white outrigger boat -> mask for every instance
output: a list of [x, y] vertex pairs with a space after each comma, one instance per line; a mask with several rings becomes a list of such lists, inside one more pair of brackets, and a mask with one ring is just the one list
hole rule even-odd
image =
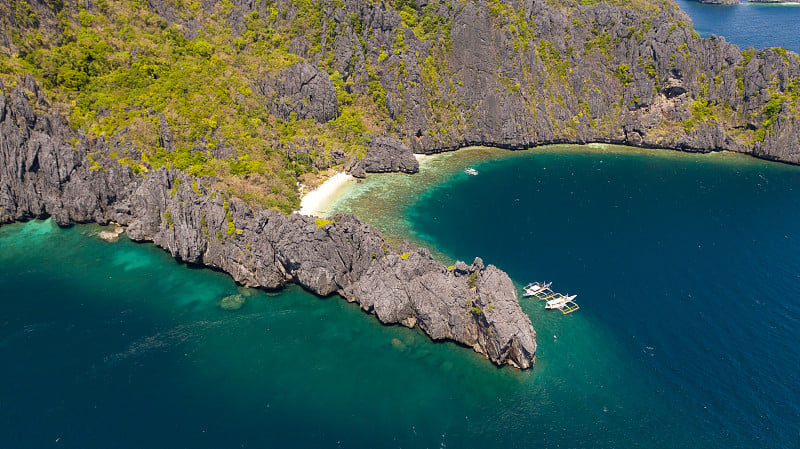
[[535, 296], [545, 291], [550, 288], [552, 282], [533, 282], [525, 286], [523, 290], [523, 296], [526, 297]]
[[567, 304], [575, 299], [577, 295], [570, 295], [568, 296], [559, 296], [547, 301], [545, 307], [547, 309], [563, 309]]
[[551, 289], [551, 282], [534, 282], [526, 285], [523, 289], [523, 297], [534, 297], [545, 303], [545, 309], [558, 310], [565, 315], [573, 312], [579, 309], [579, 305], [573, 301], [578, 295], [566, 295], [556, 292]]
[[479, 174], [479, 172], [473, 168], [472, 167], [468, 167], [464, 169], [464, 172], [465, 174], [475, 176]]

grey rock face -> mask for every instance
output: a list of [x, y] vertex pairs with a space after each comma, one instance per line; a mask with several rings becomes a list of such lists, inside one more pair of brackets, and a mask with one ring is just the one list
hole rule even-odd
[[389, 255], [383, 258], [355, 283], [346, 290], [346, 297], [358, 302], [364, 310], [375, 313], [380, 320], [387, 323], [399, 322], [410, 327], [417, 324], [433, 339], [446, 339], [458, 341], [486, 355], [492, 360], [506, 360], [508, 364], [522, 369], [529, 367], [534, 355], [531, 349], [535, 349], [534, 334], [530, 333], [531, 322], [524, 313], [516, 312], [519, 306], [515, 289], [508, 276], [493, 266], [485, 268], [479, 258], [469, 267], [461, 263], [451, 271], [436, 265], [426, 250], [415, 250], [405, 256]]
[[[701, 152], [724, 149], [794, 164], [800, 154], [800, 121], [795, 110], [781, 110], [782, 129], [767, 129], [779, 120], [766, 116], [765, 105], [775, 95], [785, 95], [800, 75], [800, 57], [793, 53], [768, 49], [746, 52], [720, 38], [702, 39], [690, 28], [691, 20], [672, 2], [661, 3], [658, 13], [642, 13], [602, 3], [586, 6], [540, 0], [501, 0], [502, 8], [490, 1], [417, 3], [417, 9], [441, 20], [425, 38], [402, 24], [401, 17], [391, 4], [348, 0], [320, 4], [325, 18], [321, 32], [294, 35], [287, 47], [310, 62], [328, 61], [352, 90], [369, 96], [378, 83], [386, 93], [385, 106], [391, 121], [384, 132], [396, 135], [416, 153], [434, 153], [476, 144], [519, 150], [543, 144], [600, 142]], [[235, 12], [229, 19], [234, 30], [243, 30], [244, 18], [250, 12], [269, 15], [267, 4], [235, 0]], [[278, 21], [286, 27], [299, 12], [295, 4], [278, 0], [285, 13]], [[691, 122], [699, 103], [711, 105], [713, 114]], [[220, 0], [207, 0], [202, 6], [211, 11]], [[363, 166], [353, 165], [355, 175], [366, 171]], [[311, 39], [320, 38], [316, 53]], [[523, 22], [531, 31], [523, 33]]]
[[361, 159], [354, 162], [348, 170], [356, 177], [364, 177], [366, 173], [374, 173], [399, 172], [412, 174], [419, 172], [419, 165], [410, 148], [394, 137], [384, 135], [382, 136], [372, 136], [370, 142], [366, 155]]
[[297, 214], [288, 216], [272, 210], [257, 211], [212, 189], [212, 180], [193, 178], [173, 170], [158, 170], [143, 178], [133, 176], [130, 169], [103, 155], [111, 154], [105, 141], [88, 148], [59, 115], [48, 113], [41, 103], [34, 108], [20, 89], [7, 96], [0, 85], [0, 107], [0, 223], [52, 215], [60, 225], [75, 222], [121, 223], [133, 240], [152, 241], [181, 261], [222, 269], [244, 286], [274, 289], [294, 282], [319, 295], [339, 294], [387, 324], [417, 325], [432, 338], [451, 340], [474, 349], [499, 365], [507, 364], [524, 369], [532, 365], [536, 349], [534, 328], [518, 304], [515, 288], [506, 274], [492, 266], [485, 269], [479, 259], [468, 268], [462, 261], [451, 271], [436, 262], [427, 250], [407, 244], [396, 253], [376, 230], [350, 215], [336, 214], [329, 223]]
[[306, 62], [300, 62], [290, 66], [279, 73], [276, 77], [263, 80], [257, 83], [257, 92], [265, 97], [271, 109], [284, 120], [290, 120], [293, 114], [299, 119], [312, 118], [321, 123], [335, 119], [339, 114], [335, 88], [328, 75], [315, 66]]
[[[117, 164], [110, 164], [105, 169], [88, 161], [86, 146], [80, 142], [65, 120], [57, 114], [36, 111], [23, 90], [17, 86], [10, 95], [3, 91], [2, 108], [0, 126], [0, 223], [51, 215], [60, 224], [94, 221], [102, 223], [118, 219], [120, 213], [128, 213], [123, 206], [112, 207], [118, 198], [124, 198], [131, 192], [134, 178], [130, 170]], [[96, 162], [100, 164], [105, 162], [109, 149], [102, 144], [97, 146]]]
[[[604, 4], [555, 8], [543, 0], [502, 1], [509, 12], [498, 14], [493, 2], [436, 3], [425, 13], [441, 17], [440, 25], [428, 38], [418, 38], [412, 30], [402, 27], [400, 15], [388, 4], [344, 0], [342, 9], [324, 3], [324, 15], [334, 19], [335, 30], [322, 30], [322, 48], [330, 48], [332, 54], [313, 54], [309, 42], [293, 42], [292, 48], [307, 49], [300, 55], [316, 62], [330, 57], [333, 67], [354, 90], [366, 94], [372, 91], [368, 83], [378, 81], [386, 93], [386, 109], [393, 123], [386, 126], [415, 152], [434, 153], [477, 144], [518, 150], [548, 143], [602, 142], [703, 152], [725, 149], [794, 164], [800, 153], [800, 125], [792, 110], [781, 110], [782, 128], [766, 130], [763, 140], [752, 131], [776, 122], [765, 115], [765, 104], [775, 95], [786, 95], [792, 81], [800, 77], [800, 58], [794, 53], [769, 49], [746, 52], [720, 38], [702, 39], [690, 28], [691, 20], [672, 3], [663, 3], [661, 11], [652, 15]], [[713, 109], [713, 116], [691, 121], [700, 103], [705, 102]], [[533, 31], [527, 35], [522, 34], [522, 21]], [[359, 17], [357, 28], [347, 17]], [[287, 5], [288, 17], [292, 17], [293, 5]]]

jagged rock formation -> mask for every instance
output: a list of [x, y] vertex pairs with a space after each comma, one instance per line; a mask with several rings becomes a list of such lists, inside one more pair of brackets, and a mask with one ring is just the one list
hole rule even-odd
[[335, 88], [329, 77], [317, 67], [306, 62], [298, 62], [288, 67], [279, 73], [277, 77], [270, 77], [257, 83], [257, 91], [264, 97], [264, 103], [270, 107], [283, 120], [290, 120], [293, 116], [297, 119], [312, 118], [318, 122], [323, 123], [336, 118], [339, 114]]
[[[79, 140], [66, 121], [59, 115], [34, 110], [31, 100], [39, 107], [48, 107], [33, 79], [28, 76], [23, 86], [13, 89], [8, 95], [0, 82], [0, 223], [51, 215], [60, 224], [95, 221], [101, 223], [116, 219], [130, 212], [116, 200], [129, 196], [138, 182], [130, 169], [116, 164], [109, 164], [104, 170], [88, 161], [86, 145]], [[107, 145], [101, 141], [96, 146], [99, 151], [109, 152]]]
[[349, 167], [348, 171], [356, 177], [365, 177], [367, 173], [375, 173], [398, 172], [411, 174], [419, 172], [419, 165], [410, 148], [397, 139], [391, 136], [382, 135], [380, 136], [371, 136], [369, 146], [365, 155], [356, 161]]
[[[388, 131], [397, 135], [416, 152], [434, 153], [474, 144], [519, 149], [550, 143], [602, 142], [706, 152], [724, 149], [789, 163], [800, 163], [800, 108], [797, 103], [800, 87], [800, 56], [780, 49], [742, 50], [720, 38], [702, 39], [690, 28], [691, 20], [671, 2], [653, 2], [652, 10], [636, 11], [603, 3], [583, 7], [568, 1], [555, 8], [545, 0], [442, 2], [416, 2], [417, 21], [434, 24], [413, 28], [392, 5], [384, 2], [368, 3], [346, 0], [340, 8], [331, 3], [321, 5], [323, 16], [330, 19], [313, 38], [321, 41], [317, 52], [306, 34], [296, 34], [288, 48], [315, 64], [328, 64], [358, 91], [375, 94], [375, 79], [385, 91], [385, 108], [392, 122]], [[285, 9], [288, 20], [297, 15], [297, 6], [291, 1], [278, 1], [276, 7]], [[236, 1], [237, 10], [267, 13], [251, 2]], [[240, 12], [230, 17], [232, 28], [243, 29]]]
[[353, 216], [340, 214], [327, 221], [294, 214], [288, 216], [272, 210], [257, 211], [215, 190], [210, 179], [193, 178], [175, 170], [158, 170], [145, 177], [135, 176], [129, 168], [108, 157], [111, 151], [105, 141], [88, 146], [58, 114], [51, 113], [31, 78], [24, 87], [17, 87], [8, 95], [0, 82], [0, 223], [51, 215], [60, 224], [79, 222], [118, 223], [127, 227], [127, 234], [135, 240], [152, 241], [182, 261], [221, 269], [245, 286], [277, 289], [292, 281], [321, 296], [337, 293], [387, 323], [399, 323], [409, 327], [418, 326], [434, 339], [449, 339], [472, 348], [499, 365], [507, 364], [523, 369], [531, 367], [536, 351], [535, 334], [529, 319], [521, 310], [513, 284], [506, 274], [492, 266], [485, 267], [478, 258], [470, 267], [460, 261], [450, 270], [435, 262], [427, 250], [407, 244], [396, 254], [376, 231]]
[[[545, 0], [405, 1], [364, 2], [349, 0], [313, 3], [279, 0], [268, 2], [207, 0], [199, 4], [208, 15], [228, 11], [225, 20], [234, 33], [245, 34], [250, 16], [272, 17], [269, 27], [294, 30], [286, 36], [285, 48], [303, 61], [277, 73], [267, 73], [253, 85], [281, 118], [310, 117], [324, 121], [334, 117], [335, 88], [323, 78], [335, 72], [348, 93], [357, 93], [378, 103], [386, 115], [382, 130], [370, 129], [370, 133], [395, 135], [415, 152], [433, 153], [475, 144], [517, 149], [550, 143], [604, 142], [695, 151], [730, 150], [793, 164], [800, 160], [800, 56], [778, 49], [742, 50], [720, 38], [703, 40], [690, 28], [691, 20], [672, 2], [655, 0], [631, 2], [632, 10], [610, 5], [599, 0], [554, 2]], [[148, 5], [166, 23], [172, 23], [191, 39], [205, 24], [193, 15], [182, 14], [174, 2], [151, 0]], [[57, 35], [55, 15], [45, 4], [33, 3], [41, 28]], [[0, 30], [0, 37], [13, 49], [8, 32]], [[9, 17], [11, 26], [22, 26]]]

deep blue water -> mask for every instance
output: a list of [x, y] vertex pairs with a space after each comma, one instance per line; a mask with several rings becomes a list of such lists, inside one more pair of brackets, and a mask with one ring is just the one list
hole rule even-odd
[[[444, 170], [445, 181], [428, 187], [410, 206], [396, 209], [417, 232], [416, 238], [436, 246], [445, 256], [471, 260], [476, 254], [508, 271], [518, 283], [548, 278], [562, 291], [579, 294], [580, 311], [568, 316], [545, 312], [541, 304], [526, 300], [522, 304], [538, 331], [538, 359], [534, 370], [498, 369], [469, 350], [449, 343], [432, 343], [418, 331], [383, 325], [337, 297], [321, 299], [293, 287], [277, 295], [238, 289], [224, 274], [179, 265], [160, 249], [123, 240], [112, 245], [93, 237], [94, 227], [57, 228], [48, 221], [3, 226], [0, 235], [0, 448], [170, 447], [631, 447], [662, 448], [795, 447], [800, 435], [798, 379], [800, 328], [800, 212], [795, 201], [800, 184], [800, 169], [741, 158], [651, 152], [626, 154], [576, 151], [563, 148], [507, 155], [475, 165], [481, 175], [469, 178], [455, 164]], [[242, 310], [227, 311], [218, 307], [222, 297], [239, 292], [248, 295]]]
[[692, 18], [695, 29], [704, 37], [714, 34], [718, 36], [724, 36], [727, 41], [737, 44], [742, 48], [748, 47], [761, 48], [781, 46], [800, 54], [800, 4], [763, 4], [744, 2], [737, 5], [719, 5], [703, 4], [690, 0], [676, 0], [677, 4]]
[[[546, 278], [565, 293], [578, 293], [579, 312], [563, 318], [565, 328], [585, 320], [602, 329], [631, 365], [620, 376], [624, 406], [626, 440], [614, 440], [611, 446], [626, 447], [653, 434], [675, 439], [663, 447], [795, 447], [800, 439], [800, 248], [799, 169], [738, 158], [709, 159], [702, 156], [661, 157], [651, 154], [588, 154], [568, 152], [536, 152], [478, 164], [479, 176], [458, 175], [424, 194], [407, 212], [407, 218], [420, 239], [463, 260], [477, 254], [506, 270], [519, 283]], [[573, 348], [559, 338], [558, 348], [542, 348], [547, 357], [569, 357]], [[601, 343], [593, 347], [601, 360], [606, 350]], [[599, 363], [594, 360], [575, 360], [579, 364]], [[628, 394], [639, 387], [635, 397]]]

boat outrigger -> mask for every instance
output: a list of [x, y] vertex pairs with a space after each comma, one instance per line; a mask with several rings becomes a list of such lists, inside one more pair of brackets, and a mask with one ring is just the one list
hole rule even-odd
[[472, 167], [468, 167], [464, 169], [464, 172], [465, 174], [475, 176], [479, 174], [479, 172], [473, 168]]
[[540, 300], [545, 301], [545, 309], [554, 310], [558, 310], [565, 314], [573, 312], [579, 309], [579, 305], [573, 301], [578, 295], [566, 295], [556, 292], [551, 289], [551, 282], [534, 282], [527, 285], [523, 288], [523, 296], [528, 297], [535, 297]]
[[577, 295], [572, 295], [570, 296], [559, 296], [553, 299], [547, 301], [545, 307], [547, 309], [561, 309], [565, 307], [567, 303], [572, 302]]

